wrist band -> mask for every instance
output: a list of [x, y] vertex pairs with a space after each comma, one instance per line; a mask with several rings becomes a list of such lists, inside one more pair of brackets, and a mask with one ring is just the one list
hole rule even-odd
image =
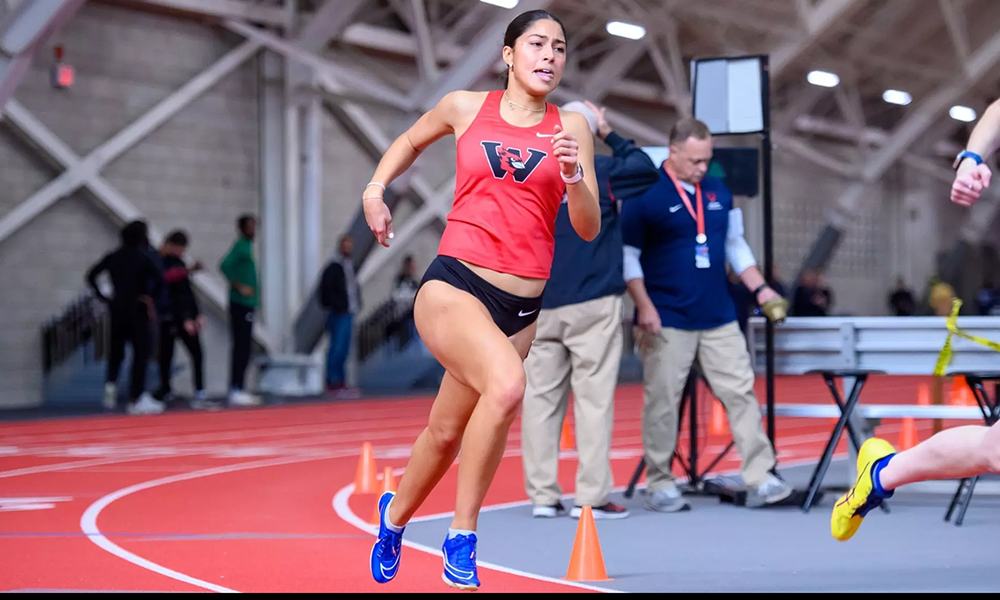
[[967, 150], [962, 150], [958, 155], [955, 160], [953, 164], [953, 169], [956, 171], [965, 158], [969, 158], [973, 159], [977, 166], [983, 164], [983, 158], [978, 154], [974, 152]]
[[565, 183], [570, 184], [575, 183], [583, 179], [583, 172], [582, 165], [578, 164], [578, 168], [576, 174], [570, 178], [568, 178], [560, 172], [561, 177]]
[[759, 294], [759, 293], [770, 286], [766, 283], [764, 283], [754, 290], [753, 294], [755, 299]]
[[374, 181], [370, 181], [366, 186], [366, 188], [374, 185], [380, 187], [383, 191], [384, 193], [386, 190], [386, 186], [380, 183]]

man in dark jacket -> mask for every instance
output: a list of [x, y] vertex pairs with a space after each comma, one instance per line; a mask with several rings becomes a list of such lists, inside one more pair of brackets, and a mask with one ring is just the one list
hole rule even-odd
[[[125, 344], [131, 343], [133, 352], [127, 412], [131, 414], [157, 414], [163, 412], [165, 406], [145, 391], [146, 372], [151, 352], [152, 323], [155, 319], [154, 298], [158, 297], [163, 287], [162, 274], [145, 250], [148, 245], [148, 229], [143, 221], [134, 221], [125, 226], [121, 233], [122, 243], [120, 247], [107, 254], [86, 273], [86, 280], [97, 298], [108, 304], [110, 317], [110, 347], [107, 365], [104, 404], [105, 408], [114, 408], [117, 400], [117, 382], [120, 368], [125, 356]], [[114, 292], [110, 298], [104, 295], [97, 283], [97, 277], [108, 271]]]
[[356, 395], [356, 391], [346, 386], [346, 362], [349, 355], [353, 329], [353, 318], [360, 308], [360, 290], [357, 282], [352, 258], [353, 238], [349, 235], [345, 235], [340, 239], [339, 256], [330, 261], [323, 273], [319, 293], [319, 304], [328, 311], [327, 324], [327, 331], [329, 335], [329, 344], [326, 369], [326, 382], [329, 390], [338, 392], [340, 396]]
[[163, 266], [168, 300], [168, 311], [160, 317], [159, 348], [160, 387], [156, 395], [162, 400], [172, 395], [171, 382], [171, 369], [175, 343], [178, 338], [187, 349], [191, 361], [195, 394], [190, 407], [197, 409], [209, 408], [204, 387], [204, 363], [202, 346], [199, 334], [206, 321], [201, 314], [191, 284], [190, 275], [202, 269], [202, 265], [198, 260], [189, 267], [183, 259], [190, 240], [185, 232], [178, 230], [169, 234], [162, 245], [159, 252]]

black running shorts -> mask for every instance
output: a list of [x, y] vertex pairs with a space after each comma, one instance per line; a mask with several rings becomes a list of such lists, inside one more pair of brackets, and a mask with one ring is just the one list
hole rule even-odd
[[422, 279], [420, 287], [429, 280], [439, 280], [471, 294], [483, 303], [489, 312], [494, 322], [504, 334], [510, 337], [535, 322], [542, 305], [542, 296], [531, 298], [517, 296], [498, 288], [482, 278], [458, 260], [452, 257], [438, 255], [428, 267]]

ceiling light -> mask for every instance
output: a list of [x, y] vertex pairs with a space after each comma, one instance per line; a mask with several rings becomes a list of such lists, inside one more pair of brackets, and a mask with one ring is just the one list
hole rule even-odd
[[971, 122], [976, 120], [977, 115], [974, 109], [963, 106], [954, 106], [950, 109], [949, 114], [953, 119], [964, 122]]
[[517, 6], [519, 0], [480, 0], [481, 2], [492, 5], [500, 7], [507, 9], [511, 9]]
[[882, 97], [885, 102], [898, 105], [905, 106], [911, 103], [912, 99], [910, 94], [906, 92], [897, 90], [886, 90]]
[[839, 83], [839, 77], [835, 74], [823, 71], [811, 71], [807, 77], [808, 82], [813, 85], [830, 88], [836, 87]]
[[617, 21], [612, 21], [607, 23], [606, 30], [609, 34], [633, 40], [640, 40], [646, 35], [646, 29], [638, 25]]

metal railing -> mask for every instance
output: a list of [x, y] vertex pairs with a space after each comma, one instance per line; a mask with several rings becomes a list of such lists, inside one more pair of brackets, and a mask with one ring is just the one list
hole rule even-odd
[[359, 361], [363, 361], [388, 344], [402, 349], [417, 333], [412, 325], [413, 319], [412, 305], [404, 308], [395, 300], [389, 299], [370, 313], [368, 317], [357, 327], [357, 357]]
[[104, 360], [108, 351], [109, 318], [106, 306], [89, 293], [80, 296], [42, 326], [41, 337], [43, 373], [47, 374], [64, 363], [81, 349], [92, 350], [83, 352], [84, 364]]

